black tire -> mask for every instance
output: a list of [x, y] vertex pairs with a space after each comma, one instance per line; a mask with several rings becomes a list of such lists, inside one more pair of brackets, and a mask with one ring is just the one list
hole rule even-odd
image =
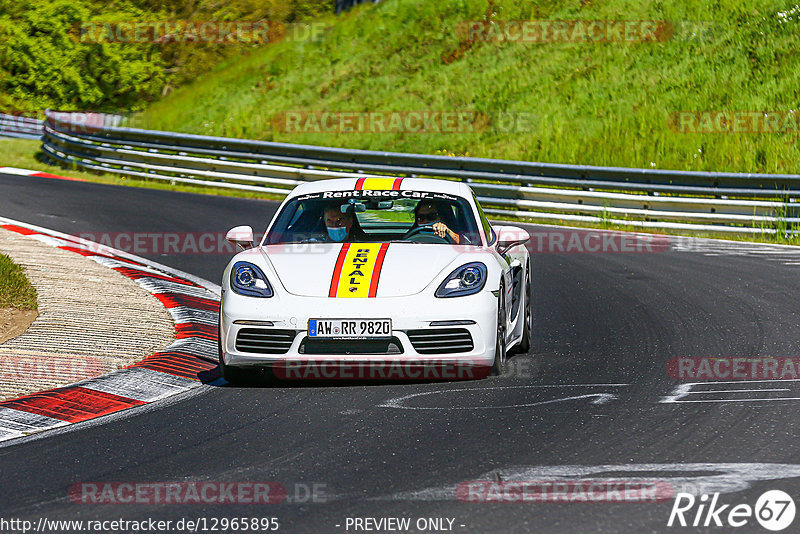
[[497, 376], [502, 375], [506, 360], [506, 349], [507, 351], [505, 336], [506, 335], [505, 322], [504, 288], [501, 284], [499, 292], [498, 304], [497, 327], [495, 349], [495, 355], [491, 370], [491, 374]]
[[531, 297], [532, 293], [531, 274], [530, 262], [528, 262], [526, 269], [525, 292], [524, 304], [525, 308], [524, 313], [524, 324], [522, 338], [520, 342], [517, 346], [515, 352], [523, 354], [529, 352], [531, 345], [533, 323], [532, 316], [532, 301]]

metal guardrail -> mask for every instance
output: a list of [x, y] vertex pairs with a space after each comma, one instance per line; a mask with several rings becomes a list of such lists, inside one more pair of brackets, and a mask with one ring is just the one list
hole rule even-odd
[[285, 195], [296, 185], [305, 181], [341, 177], [392, 176], [420, 176], [462, 180], [472, 187], [487, 212], [495, 216], [510, 216], [546, 220], [605, 222], [649, 228], [734, 232], [766, 232], [787, 231], [800, 222], [800, 175], [776, 175], [677, 171], [567, 165], [342, 149], [136, 129], [110, 125], [108, 120], [89, 122], [47, 110], [42, 147], [46, 159], [90, 170], [158, 180]]
[[35, 139], [41, 138], [43, 131], [43, 121], [38, 119], [0, 113], [0, 136]]

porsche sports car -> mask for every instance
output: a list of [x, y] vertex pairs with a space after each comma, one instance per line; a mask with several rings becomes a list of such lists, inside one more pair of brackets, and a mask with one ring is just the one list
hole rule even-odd
[[[358, 365], [360, 369], [392, 363], [415, 365], [416, 371], [429, 365], [455, 365], [501, 373], [508, 351], [528, 351], [531, 341], [531, 270], [528, 250], [524, 246], [530, 236], [524, 229], [490, 224], [470, 187], [461, 182], [416, 178], [342, 178], [305, 183], [295, 188], [282, 203], [258, 245], [253, 243], [253, 230], [247, 226], [234, 227], [226, 237], [244, 249], [230, 260], [223, 274], [220, 315], [219, 362], [223, 377], [230, 382], [242, 381], [266, 368], [282, 378], [304, 378], [291, 372], [321, 362]], [[321, 378], [347, 377], [361, 378], [366, 375], [339, 374], [327, 367]], [[433, 378], [409, 373], [408, 378]], [[371, 377], [399, 378], [390, 374]], [[452, 378], [473, 378], [468, 374]]]

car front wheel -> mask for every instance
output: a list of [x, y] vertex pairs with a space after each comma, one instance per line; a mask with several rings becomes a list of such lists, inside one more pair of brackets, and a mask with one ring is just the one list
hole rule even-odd
[[524, 291], [524, 297], [523, 304], [525, 308], [523, 311], [524, 322], [522, 335], [522, 339], [516, 349], [516, 352], [525, 354], [531, 349], [532, 327], [532, 294], [531, 273], [530, 262], [527, 263]]
[[496, 343], [495, 344], [495, 355], [492, 370], [492, 375], [501, 375], [506, 362], [506, 324], [504, 298], [504, 289], [501, 284], [499, 293], [498, 302]]

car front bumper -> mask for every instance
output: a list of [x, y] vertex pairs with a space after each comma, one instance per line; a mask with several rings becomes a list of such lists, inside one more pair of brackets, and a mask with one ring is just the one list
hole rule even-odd
[[[419, 295], [379, 298], [327, 298], [294, 296], [278, 298], [246, 297], [227, 291], [223, 298], [220, 315], [221, 326], [220, 333], [224, 364], [235, 367], [261, 367], [268, 366], [286, 369], [294, 369], [305, 364], [338, 362], [351, 364], [342, 369], [361, 369], [362, 365], [394, 363], [410, 368], [417, 364], [424, 366], [435, 364], [482, 368], [493, 364], [496, 331], [497, 299], [491, 292], [485, 290], [475, 295], [442, 299]], [[309, 349], [308, 319], [385, 319], [392, 319], [392, 334], [395, 347], [392, 353], [383, 352], [369, 353], [371, 349], [356, 349], [357, 341], [338, 341], [330, 344], [321, 352]], [[242, 329], [254, 329], [265, 332], [276, 331], [295, 332], [287, 351], [280, 354], [265, 354], [237, 348], [237, 338]], [[424, 350], [419, 342], [419, 332], [441, 333], [448, 330], [468, 331], [473, 349], [462, 352], [443, 352], [432, 354]], [[432, 326], [431, 323], [454, 321], [467, 324]], [[238, 321], [257, 322], [270, 322], [271, 326], [242, 324]], [[417, 348], [409, 335], [416, 331]], [[315, 347], [327, 345], [314, 337]]]

